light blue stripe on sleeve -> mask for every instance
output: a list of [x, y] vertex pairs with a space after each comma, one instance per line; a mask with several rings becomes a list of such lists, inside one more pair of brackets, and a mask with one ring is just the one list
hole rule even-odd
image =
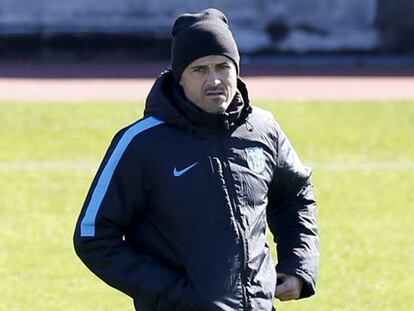
[[134, 137], [142, 132], [165, 122], [152, 117], [149, 117], [137, 123], [126, 130], [113, 151], [109, 159], [105, 165], [93, 191], [91, 198], [80, 226], [80, 233], [81, 237], [91, 237], [95, 236], [95, 221], [99, 208], [106, 193], [114, 172], [125, 150]]

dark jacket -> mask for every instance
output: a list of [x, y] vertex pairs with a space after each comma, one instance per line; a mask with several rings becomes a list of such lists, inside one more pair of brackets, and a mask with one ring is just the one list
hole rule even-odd
[[107, 283], [132, 297], [138, 311], [153, 310], [272, 310], [276, 281], [276, 272], [266, 240], [266, 218], [277, 243], [278, 259], [277, 271], [301, 277], [304, 281], [301, 298], [314, 294], [318, 262], [318, 237], [315, 219], [316, 206], [310, 181], [311, 171], [300, 162], [286, 137], [270, 113], [250, 106], [246, 89], [242, 81], [238, 80], [238, 92], [225, 115], [207, 114], [186, 100], [181, 88], [173, 82], [171, 73], [167, 71], [158, 78], [148, 97], [144, 118], [116, 133], [93, 182], [76, 226], [74, 242], [76, 252], [88, 268]]

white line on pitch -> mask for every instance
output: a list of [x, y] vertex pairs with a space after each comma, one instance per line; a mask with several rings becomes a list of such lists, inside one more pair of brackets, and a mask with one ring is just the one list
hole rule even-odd
[[[377, 161], [373, 162], [307, 162], [307, 164], [315, 170], [332, 170], [336, 171], [349, 170], [410, 170], [414, 169], [414, 161]], [[0, 162], [0, 171], [56, 171], [95, 170], [99, 167], [99, 162], [54, 162], [47, 161], [43, 162]]]
[[414, 169], [414, 161], [379, 161], [375, 162], [333, 162], [329, 163], [321, 162], [310, 162], [309, 166], [316, 170], [409, 170]]
[[52, 162], [46, 161], [44, 162], [0, 162], [0, 170], [6, 171], [7, 170], [24, 171], [28, 171], [61, 170], [97, 170], [99, 163], [95, 162]]

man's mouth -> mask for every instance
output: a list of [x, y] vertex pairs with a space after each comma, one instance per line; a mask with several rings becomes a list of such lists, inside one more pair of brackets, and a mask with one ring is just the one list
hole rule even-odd
[[209, 90], [205, 92], [206, 96], [216, 97], [217, 96], [223, 96], [225, 95], [223, 90]]

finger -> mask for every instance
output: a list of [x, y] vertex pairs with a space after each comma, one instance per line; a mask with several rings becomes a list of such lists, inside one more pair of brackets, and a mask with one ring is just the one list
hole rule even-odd
[[275, 297], [282, 301], [284, 301], [296, 299], [299, 297], [299, 294], [297, 290], [295, 289], [286, 289], [288, 290], [280, 291], [277, 293], [276, 293]]
[[281, 273], [277, 273], [276, 285], [278, 286], [282, 285], [287, 279], [289, 277], [285, 274]]
[[282, 282], [288, 278], [289, 277], [288, 275], [284, 273], [279, 273], [278, 271], [277, 276], [277, 280], [281, 280], [281, 282]]
[[297, 299], [297, 296], [295, 294], [291, 293], [286, 293], [282, 295], [279, 297], [275, 297], [277, 298], [281, 301], [286, 301], [293, 300]]
[[276, 287], [275, 297], [283, 301], [294, 299], [297, 299], [299, 296], [299, 290], [298, 285], [295, 279], [293, 278], [287, 278], [283, 283]]
[[283, 273], [277, 273], [277, 284], [275, 292], [275, 296], [278, 297], [282, 295], [290, 289], [290, 285], [288, 281], [289, 281], [289, 276]]
[[284, 282], [282, 283], [281, 284], [276, 286], [275, 295], [278, 298], [283, 295], [291, 289], [289, 288], [288, 284], [285, 283], [287, 282]]

